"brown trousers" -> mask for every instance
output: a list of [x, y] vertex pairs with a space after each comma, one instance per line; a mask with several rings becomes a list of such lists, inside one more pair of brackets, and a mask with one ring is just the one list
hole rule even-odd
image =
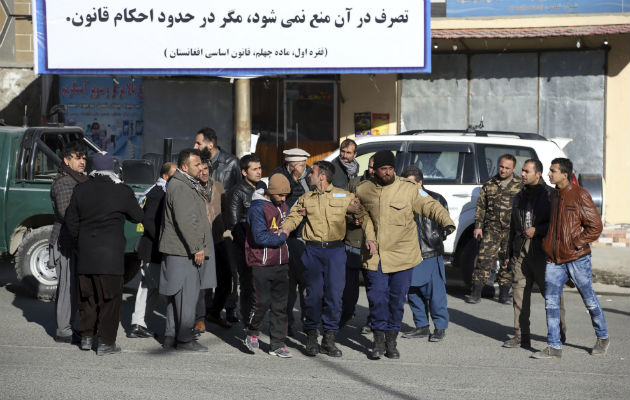
[[[526, 240], [519, 256], [514, 258], [510, 261], [512, 265], [513, 279], [512, 283], [513, 291], [514, 323], [515, 335], [530, 334], [530, 318], [531, 296], [533, 285], [536, 283], [544, 299], [545, 291], [545, 273], [546, 263], [544, 258], [544, 254], [535, 254], [529, 250], [531, 240]], [[564, 300], [562, 295], [560, 306], [560, 328], [562, 333], [566, 334], [566, 330]]]
[[123, 276], [111, 275], [88, 275], [78, 274], [79, 283], [80, 301], [79, 306], [80, 320], [78, 329], [81, 336], [87, 336], [91, 337], [98, 333], [99, 343], [110, 345], [114, 345], [116, 341], [117, 332], [120, 320], [123, 286], [124, 281]]

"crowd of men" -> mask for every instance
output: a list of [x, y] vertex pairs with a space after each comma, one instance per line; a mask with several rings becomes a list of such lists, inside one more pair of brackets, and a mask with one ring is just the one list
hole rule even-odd
[[[292, 357], [285, 344], [287, 335], [294, 336], [297, 329], [306, 333], [305, 355], [343, 356], [335, 341], [338, 331], [353, 318], [360, 291], [359, 274], [363, 273], [370, 314], [360, 333], [373, 333], [372, 347], [365, 352], [372, 358], [401, 358], [397, 345], [406, 301], [411, 308], [415, 328], [402, 334], [405, 339], [426, 338], [432, 343], [444, 340], [449, 322], [442, 243], [455, 229], [444, 197], [423, 187], [423, 172], [413, 165], [406, 168], [400, 177], [395, 174], [396, 159], [392, 151], [377, 151], [369, 160], [368, 170], [360, 172], [355, 141], [343, 140], [337, 159], [306, 164], [309, 153], [297, 148], [284, 151], [285, 163], [272, 172], [267, 185], [263, 182], [261, 160], [253, 153], [238, 159], [217, 146], [217, 134], [210, 128], [201, 128], [196, 136], [193, 148], [181, 150], [176, 163], [165, 162], [156, 183], [137, 202], [131, 189], [114, 173], [114, 157], [105, 153], [94, 154], [90, 175], [85, 175], [87, 148], [77, 141], [64, 147], [63, 162], [50, 190], [56, 218], [50, 241], [50, 259], [58, 274], [56, 341], [78, 344], [81, 350], [95, 350], [99, 356], [121, 352], [115, 342], [121, 314], [125, 243], [124, 222], [142, 223], [143, 233], [137, 244], [141, 276], [128, 338], [160, 338], [163, 348], [184, 351], [208, 351], [198, 340], [209, 322], [227, 329], [241, 321], [245, 346], [254, 353], [260, 350], [259, 336], [264, 317], [269, 314], [269, 354], [283, 358]], [[603, 226], [589, 193], [571, 182], [572, 162], [566, 158], [553, 159], [548, 176], [555, 189], [542, 180], [543, 166], [538, 160], [526, 160], [519, 179], [513, 174], [517, 159], [508, 153], [499, 159], [499, 173], [482, 186], [477, 205], [474, 237], [480, 240], [479, 255], [466, 303], [480, 303], [482, 291], [498, 259], [499, 302], [509, 304], [510, 288], [513, 293], [515, 335], [502, 345], [509, 348], [530, 346], [529, 314], [532, 289], [536, 283], [545, 299], [548, 330], [548, 347], [532, 356], [536, 358], [560, 358], [566, 335], [562, 290], [566, 282], [576, 285], [591, 316], [597, 339], [591, 354], [606, 354], [609, 342], [605, 319], [592, 287], [589, 243], [597, 239]], [[158, 336], [147, 327], [160, 295], [166, 297], [165, 330]], [[300, 323], [295, 322], [294, 305], [300, 299]], [[78, 309], [79, 324], [73, 324]], [[435, 328], [430, 331], [429, 316]]]

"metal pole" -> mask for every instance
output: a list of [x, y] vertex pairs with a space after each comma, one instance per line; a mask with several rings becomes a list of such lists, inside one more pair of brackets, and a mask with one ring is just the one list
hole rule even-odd
[[163, 163], [170, 162], [171, 162], [172, 156], [172, 143], [173, 139], [171, 138], [164, 138], [163, 141]]
[[251, 117], [251, 100], [250, 83], [249, 79], [236, 79], [235, 84], [235, 100], [236, 108], [235, 112], [236, 120], [235, 128], [236, 146], [236, 156], [239, 158], [250, 152]]

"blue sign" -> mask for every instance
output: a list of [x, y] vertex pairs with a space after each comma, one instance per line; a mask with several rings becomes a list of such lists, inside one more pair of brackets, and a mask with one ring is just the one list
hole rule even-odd
[[621, 13], [630, 11], [630, 0], [447, 0], [446, 7], [446, 11], [447, 17], [466, 17], [489, 16], [512, 16], [546, 14], [576, 14], [599, 13]]

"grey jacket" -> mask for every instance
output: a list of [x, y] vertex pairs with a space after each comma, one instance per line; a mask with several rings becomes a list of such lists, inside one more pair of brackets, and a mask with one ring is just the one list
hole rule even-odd
[[194, 254], [202, 250], [210, 257], [213, 253], [213, 243], [211, 227], [208, 218], [204, 199], [195, 189], [193, 185], [183, 173], [177, 170], [169, 183], [165, 199], [163, 220], [160, 235], [159, 249], [161, 253], [192, 258]]

